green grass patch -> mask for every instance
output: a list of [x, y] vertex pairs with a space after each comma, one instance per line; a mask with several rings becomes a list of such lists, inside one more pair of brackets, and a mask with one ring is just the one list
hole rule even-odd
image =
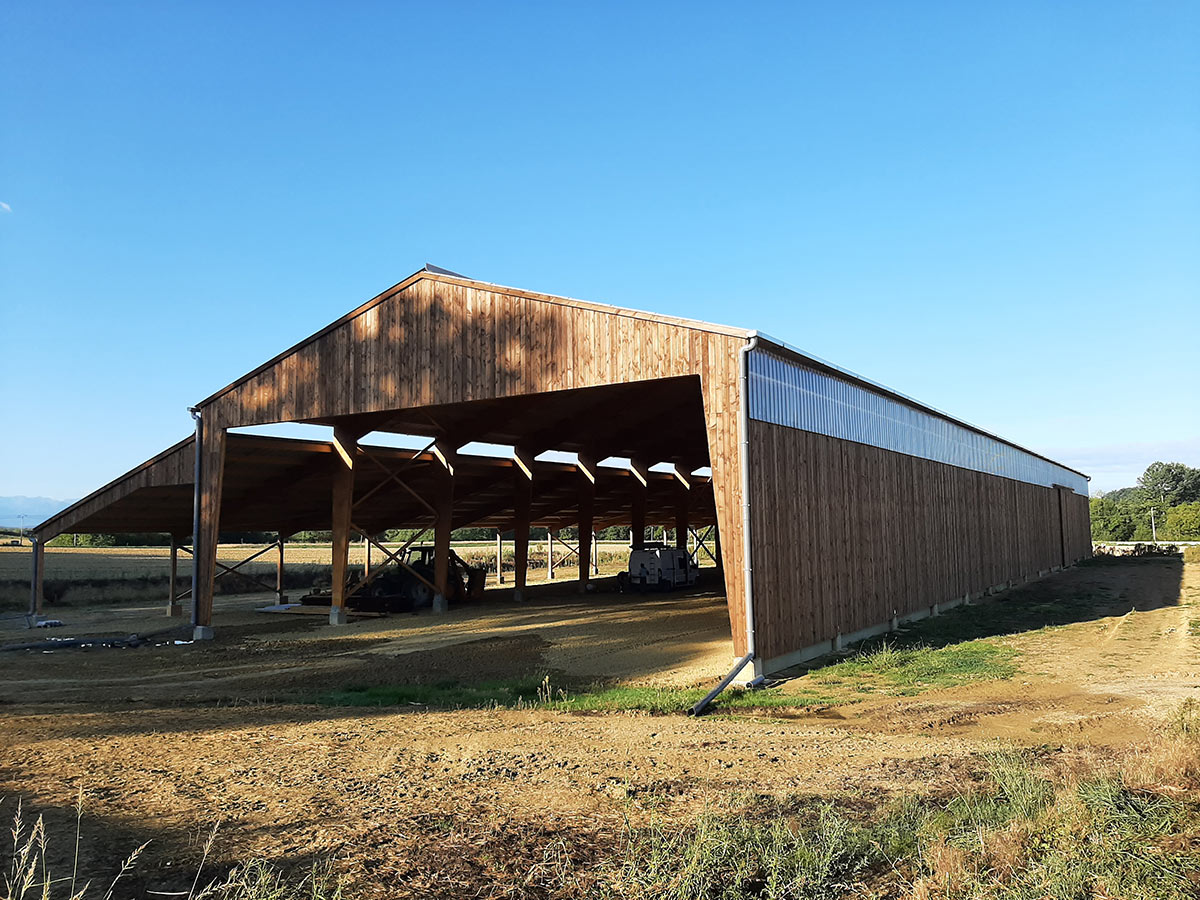
[[1015, 649], [990, 641], [976, 640], [942, 647], [912, 646], [904, 647], [888, 644], [866, 647], [850, 659], [814, 671], [805, 677], [820, 685], [844, 687], [862, 693], [878, 691], [890, 693], [911, 694], [932, 688], [949, 687], [984, 680], [1001, 680], [1009, 678], [1017, 671]]
[[[568, 689], [555, 686], [548, 677], [518, 680], [469, 683], [454, 680], [425, 685], [408, 684], [354, 687], [321, 695], [315, 701], [321, 705], [386, 707], [415, 706], [443, 709], [468, 708], [502, 708], [545, 709], [578, 713], [640, 711], [655, 714], [676, 714], [686, 712], [709, 692], [704, 688], [691, 689], [597, 684]], [[837, 696], [828, 691], [813, 690], [787, 694], [776, 691], [730, 688], [709, 708], [717, 711], [801, 708], [837, 702]]]
[[[1010, 677], [1016, 670], [1012, 648], [985, 641], [974, 641], [942, 648], [879, 646], [865, 650], [849, 660], [814, 671], [801, 681], [789, 683], [786, 689], [726, 689], [709, 708], [712, 712], [781, 711], [861, 702], [870, 693], [915, 694], [928, 689]], [[312, 700], [319, 705], [359, 707], [418, 707], [439, 709], [482, 708], [542, 709], [580, 713], [639, 711], [658, 715], [685, 713], [708, 693], [708, 688], [680, 688], [602, 684], [559, 686], [545, 676], [511, 680], [471, 682], [454, 679], [426, 684], [396, 684], [352, 687], [319, 695]]]
[[473, 683], [451, 680], [428, 684], [401, 684], [353, 687], [320, 695], [315, 701], [321, 705], [342, 706], [420, 706], [450, 709], [457, 708], [506, 707], [538, 703], [542, 680], [534, 678], [520, 680], [488, 681]]

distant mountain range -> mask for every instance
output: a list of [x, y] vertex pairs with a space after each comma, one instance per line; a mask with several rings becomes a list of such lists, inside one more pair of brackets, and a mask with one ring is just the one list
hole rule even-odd
[[36, 525], [75, 502], [74, 500], [59, 500], [42, 497], [7, 496], [0, 498], [0, 527], [8, 528], [31, 527]]

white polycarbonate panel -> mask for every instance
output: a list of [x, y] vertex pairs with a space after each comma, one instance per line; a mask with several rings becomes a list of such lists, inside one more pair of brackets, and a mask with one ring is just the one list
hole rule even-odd
[[1088, 496], [1087, 480], [1084, 476], [996, 439], [877, 392], [759, 348], [749, 354], [749, 416], [754, 419], [847, 440], [965, 468], [1048, 487], [1056, 484], [1070, 487], [1075, 493]]

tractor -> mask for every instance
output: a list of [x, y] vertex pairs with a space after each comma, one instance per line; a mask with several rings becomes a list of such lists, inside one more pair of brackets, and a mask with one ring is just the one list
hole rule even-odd
[[[389, 566], [376, 572], [367, 584], [353, 593], [346, 602], [349, 609], [367, 612], [415, 612], [433, 606], [434, 592], [426, 582], [435, 583], [435, 548], [431, 546], [419, 546], [406, 549], [403, 559], [404, 565]], [[486, 575], [486, 569], [470, 566], [451, 549], [447, 605], [458, 605], [482, 599]], [[330, 591], [315, 591], [300, 599], [303, 604], [326, 604], [330, 602]], [[358, 574], [349, 586], [351, 590], [363, 579]]]

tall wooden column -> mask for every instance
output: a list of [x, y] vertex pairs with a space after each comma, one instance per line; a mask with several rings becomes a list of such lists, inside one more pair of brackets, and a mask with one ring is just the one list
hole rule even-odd
[[433, 448], [434, 455], [440, 460], [442, 469], [438, 482], [435, 504], [436, 513], [434, 566], [437, 591], [433, 601], [433, 613], [447, 613], [450, 594], [450, 557], [453, 508], [454, 473], [456, 462], [456, 450], [439, 441]]
[[196, 493], [199, 508], [197, 533], [193, 535], [194, 572], [193, 597], [193, 636], [195, 640], [212, 639], [212, 613], [218, 543], [226, 441], [226, 429], [215, 406], [203, 410], [198, 430], [200, 443], [198, 456], [199, 470]]
[[276, 600], [277, 604], [281, 604], [285, 603], [287, 599], [284, 593], [285, 545], [285, 533], [279, 532], [277, 536], [277, 560], [276, 583]]
[[183, 608], [178, 599], [178, 552], [180, 544], [179, 535], [170, 534], [170, 566], [169, 589], [167, 613], [168, 617], [178, 617], [183, 615]]
[[41, 615], [43, 610], [44, 588], [44, 544], [39, 535], [31, 538], [31, 594], [29, 614], [33, 616]]
[[332, 498], [332, 595], [329, 622], [334, 625], [345, 625], [348, 620], [345, 604], [347, 586], [348, 562], [354, 487], [354, 470], [359, 435], [344, 428], [339, 427], [334, 429], [334, 466]]
[[687, 551], [688, 547], [688, 535], [690, 492], [691, 484], [687, 474], [676, 467], [674, 473], [676, 478], [675, 493], [675, 549]]
[[555, 533], [552, 529], [547, 529], [547, 558], [548, 580], [554, 580], [555, 576], [554, 567], [554, 554], [555, 550], [554, 545], [555, 537]]
[[630, 461], [632, 500], [631, 529], [631, 550], [644, 550], [645, 540], [646, 516], [646, 493], [648, 481], [648, 468], [641, 462], [637, 460]]
[[578, 563], [579, 592], [586, 592], [591, 573], [591, 555], [594, 521], [594, 503], [596, 480], [596, 469], [595, 460], [585, 453], [579, 453], [578, 467], [580, 476], [578, 488], [579, 494], [579, 513], [577, 559]]
[[503, 552], [503, 542], [501, 529], [497, 529], [496, 534], [496, 555], [495, 572], [497, 580], [497, 585], [501, 585], [504, 583], [503, 570], [503, 562], [502, 558]]
[[514, 586], [513, 599], [517, 602], [524, 602], [527, 581], [532, 491], [532, 455], [520, 448], [515, 448], [514, 453], [514, 552], [515, 556], [514, 571]]

